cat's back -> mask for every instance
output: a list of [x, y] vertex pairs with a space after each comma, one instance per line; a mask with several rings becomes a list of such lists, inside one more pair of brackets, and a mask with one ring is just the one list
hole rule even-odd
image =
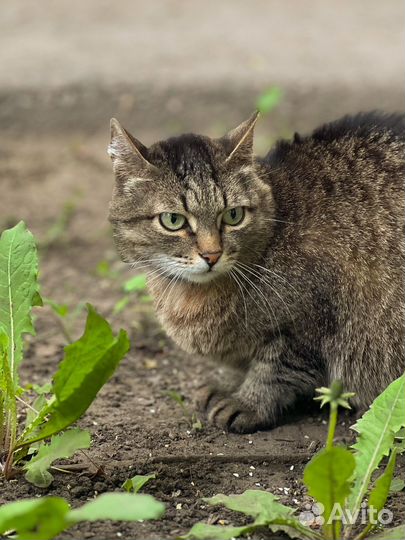
[[302, 137], [296, 133], [292, 141], [280, 141], [263, 161], [269, 172], [269, 180], [273, 188], [273, 194], [280, 214], [290, 221], [309, 223], [315, 221], [333, 224], [337, 222], [348, 227], [366, 225], [373, 221], [380, 222], [381, 226], [389, 222], [398, 226], [403, 223], [404, 215], [405, 124], [405, 115], [371, 112], [345, 117], [316, 129], [312, 134]]

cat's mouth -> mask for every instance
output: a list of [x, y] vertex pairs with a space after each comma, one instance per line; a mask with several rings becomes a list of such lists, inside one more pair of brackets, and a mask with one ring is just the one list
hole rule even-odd
[[163, 275], [170, 278], [179, 281], [186, 281], [191, 283], [202, 284], [210, 283], [211, 282], [227, 273], [231, 269], [232, 264], [224, 258], [213, 265], [208, 264], [204, 261], [198, 261], [193, 264], [185, 264], [184, 261], [162, 259], [160, 266], [163, 271]]
[[222, 272], [215, 271], [213, 268], [209, 268], [204, 271], [192, 272], [194, 271], [189, 271], [184, 274], [183, 278], [191, 282], [196, 283], [207, 283], [214, 280], [222, 274]]

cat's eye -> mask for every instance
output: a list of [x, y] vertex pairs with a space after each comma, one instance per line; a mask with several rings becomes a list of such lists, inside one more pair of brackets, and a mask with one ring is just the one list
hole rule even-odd
[[186, 223], [186, 218], [182, 214], [165, 212], [159, 215], [159, 219], [162, 226], [167, 229], [171, 231], [176, 231], [182, 228]]
[[223, 213], [222, 220], [225, 224], [233, 226], [235, 226], [241, 223], [244, 217], [245, 213], [245, 211], [243, 207], [235, 207], [227, 210]]

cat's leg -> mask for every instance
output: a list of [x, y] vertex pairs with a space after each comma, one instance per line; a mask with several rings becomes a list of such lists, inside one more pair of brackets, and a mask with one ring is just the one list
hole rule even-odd
[[306, 355], [301, 355], [291, 349], [282, 337], [273, 342], [264, 346], [257, 351], [244, 380], [236, 392], [230, 395], [221, 397], [208, 404], [207, 414], [210, 422], [230, 431], [240, 433], [247, 433], [265, 428], [274, 427], [280, 420], [282, 414], [293, 405], [297, 398], [313, 395], [315, 387], [324, 382], [323, 370], [316, 358]]

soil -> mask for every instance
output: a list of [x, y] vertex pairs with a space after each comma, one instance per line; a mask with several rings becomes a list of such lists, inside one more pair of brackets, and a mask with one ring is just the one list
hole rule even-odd
[[[106, 216], [112, 181], [109, 162], [104, 153], [106, 140], [100, 136], [59, 135], [55, 136], [3, 138], [0, 145], [2, 192], [0, 203], [0, 225], [2, 229], [24, 219], [39, 241], [41, 265], [40, 279], [43, 296], [69, 305], [72, 309], [90, 301], [112, 324], [115, 329], [126, 328], [132, 341], [132, 349], [79, 424], [92, 432], [92, 445], [85, 455], [80, 453], [68, 463], [75, 463], [78, 469], [68, 473], [55, 472], [54, 481], [48, 489], [37, 489], [22, 478], [0, 482], [0, 503], [48, 494], [64, 496], [74, 507], [105, 491], [120, 490], [125, 479], [136, 474], [156, 473], [156, 477], [143, 490], [166, 504], [166, 515], [161, 521], [128, 524], [104, 522], [82, 524], [62, 534], [59, 538], [112, 538], [116, 537], [151, 539], [173, 538], [185, 532], [197, 521], [241, 523], [240, 517], [218, 508], [208, 507], [201, 499], [218, 493], [240, 493], [249, 488], [267, 489], [300, 512], [311, 502], [301, 482], [303, 469], [310, 458], [322, 445], [327, 432], [326, 417], [315, 409], [309, 409], [299, 416], [288, 418], [283, 425], [271, 431], [245, 435], [228, 434], [206, 424], [202, 416], [202, 430], [192, 429], [189, 416], [194, 410], [193, 400], [196, 389], [211, 368], [197, 358], [184, 355], [166, 337], [155, 319], [151, 305], [139, 296], [133, 296], [128, 306], [120, 314], [114, 314], [114, 305], [123, 297], [122, 282], [131, 276], [130, 270], [118, 260], [113, 248]], [[43, 384], [50, 379], [62, 357], [66, 340], [58, 322], [48, 307], [35, 310], [37, 336], [28, 338], [22, 380]], [[345, 443], [353, 442], [352, 417], [342, 416], [338, 428], [338, 439]], [[393, 509], [396, 524], [404, 520], [404, 492], [391, 496], [389, 506]], [[70, 323], [73, 336], [79, 338], [85, 317], [83, 309]], [[51, 239], [51, 233], [59, 222], [68, 202], [73, 214]], [[166, 394], [173, 389], [185, 397], [186, 412]], [[103, 274], [98, 268], [101, 261], [108, 261], [108, 272]]]

